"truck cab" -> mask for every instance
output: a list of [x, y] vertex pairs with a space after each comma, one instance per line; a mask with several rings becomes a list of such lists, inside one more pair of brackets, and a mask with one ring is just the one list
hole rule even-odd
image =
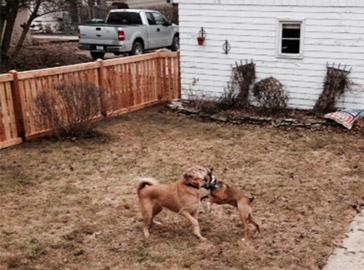
[[79, 26], [79, 41], [78, 48], [84, 50], [89, 50], [93, 58], [103, 58], [106, 52], [111, 52], [115, 54], [128, 53], [132, 55], [142, 54], [146, 50], [168, 47], [174, 51], [179, 50], [179, 37], [178, 26], [171, 23], [165, 19], [163, 15], [156, 11], [152, 10], [115, 9], [110, 11], [104, 24], [83, 25]]

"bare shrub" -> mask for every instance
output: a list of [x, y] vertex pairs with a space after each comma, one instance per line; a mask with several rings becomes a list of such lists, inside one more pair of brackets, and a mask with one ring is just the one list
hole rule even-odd
[[233, 68], [232, 66], [232, 72], [231, 79], [228, 85], [219, 101], [219, 107], [224, 110], [229, 109], [236, 109], [245, 108], [249, 106], [249, 93], [251, 84], [255, 81], [256, 77], [255, 72], [255, 64], [252, 60], [249, 64], [247, 61], [244, 65], [241, 61], [239, 65], [237, 62]]
[[335, 106], [336, 100], [340, 98], [344, 94], [345, 90], [349, 90], [351, 82], [348, 77], [350, 73], [350, 70], [348, 71], [344, 69], [340, 69], [340, 64], [338, 68], [332, 67], [327, 66], [327, 71], [323, 91], [316, 103], [313, 109], [315, 113], [320, 113], [324, 114], [326, 113], [335, 111], [336, 107]]
[[253, 90], [253, 94], [260, 106], [263, 113], [269, 113], [273, 114], [278, 112], [283, 109], [287, 108], [288, 96], [285, 91], [283, 84], [278, 80], [273, 77], [269, 77], [260, 81], [254, 85]]
[[41, 43], [24, 47], [16, 58], [13, 63], [12, 69], [15, 69], [19, 71], [37, 69], [60, 66], [68, 65], [87, 62], [92, 61], [88, 56], [82, 55], [75, 53], [78, 49], [77, 48], [77, 44], [73, 42], [52, 42], [50, 43]]
[[220, 110], [218, 106], [218, 104], [216, 100], [205, 100], [201, 105], [201, 111], [208, 114], [215, 114], [219, 112]]
[[[189, 89], [185, 89], [183, 90], [185, 94], [187, 97], [188, 103], [188, 107], [193, 108], [194, 110], [206, 113], [211, 114], [217, 113], [219, 110], [218, 106], [217, 101], [210, 98], [206, 96], [206, 94], [202, 92], [198, 93], [194, 92], [190, 87]], [[199, 79], [195, 78], [192, 83], [192, 86], [194, 86], [198, 83]]]
[[206, 100], [206, 95], [203, 93], [197, 93], [196, 91], [192, 90], [192, 87], [196, 86], [199, 81], [199, 78], [195, 78], [192, 80], [191, 87], [187, 88], [185, 88], [182, 90], [187, 97], [189, 107], [191, 107], [197, 110], [200, 110], [202, 105]]
[[85, 82], [71, 82], [73, 83], [61, 84], [56, 86], [53, 93], [49, 92], [43, 92], [37, 96], [36, 101], [35, 101], [40, 114], [48, 118], [55, 130], [55, 134], [59, 138], [71, 136], [74, 137], [83, 137], [91, 134], [93, 130], [93, 121], [96, 117], [101, 115], [105, 97], [104, 90], [96, 85]]
[[179, 22], [178, 17], [178, 6], [176, 5], [160, 5], [156, 6], [147, 8], [150, 9], [158, 11], [165, 16], [165, 18], [171, 22], [177, 24], [177, 26]]
[[236, 108], [237, 100], [237, 96], [235, 92], [235, 89], [232, 87], [230, 82], [229, 82], [227, 87], [225, 88], [223, 93], [221, 97], [219, 98], [218, 103], [218, 107], [223, 110], [234, 109]]

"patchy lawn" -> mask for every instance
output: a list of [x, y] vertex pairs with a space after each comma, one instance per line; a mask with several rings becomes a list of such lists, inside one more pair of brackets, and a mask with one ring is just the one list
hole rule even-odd
[[[312, 132], [302, 129], [282, 130], [267, 126], [244, 125], [240, 126], [223, 125], [210, 122], [202, 123], [197, 120], [160, 111], [158, 107], [109, 120], [100, 124], [98, 128], [104, 135], [93, 139], [77, 141], [55, 141], [48, 139], [32, 141], [19, 146], [0, 151], [1, 160], [0, 191], [0, 269], [72, 269], [76, 270], [97, 269], [263, 269], [318, 269], [323, 266], [335, 245], [339, 244], [350, 221], [356, 213], [352, 206], [364, 195], [364, 142], [362, 136], [348, 132]], [[235, 209], [229, 206], [213, 206], [212, 212], [208, 213], [201, 207], [200, 222], [202, 233], [209, 241], [201, 242], [192, 235], [189, 225], [183, 219], [168, 211], [163, 211], [156, 219], [165, 225], [151, 228], [151, 237], [147, 241], [143, 239], [141, 215], [139, 211], [136, 190], [138, 176], [152, 176], [163, 182], [170, 182], [178, 178], [185, 168], [197, 164], [213, 166], [217, 177], [244, 191], [255, 194], [256, 198], [252, 205], [256, 219], [261, 225], [262, 233], [245, 242], [241, 242], [242, 228]]]

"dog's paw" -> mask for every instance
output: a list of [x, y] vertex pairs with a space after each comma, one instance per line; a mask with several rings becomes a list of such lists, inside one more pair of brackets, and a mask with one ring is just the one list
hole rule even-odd
[[153, 224], [158, 226], [162, 226], [164, 224], [162, 223], [157, 221], [153, 221]]
[[211, 204], [209, 201], [207, 204], [207, 209], [208, 213], [211, 213], [212, 208], [211, 210]]
[[199, 236], [199, 239], [202, 241], [207, 241], [207, 239], [205, 237], [201, 236]]

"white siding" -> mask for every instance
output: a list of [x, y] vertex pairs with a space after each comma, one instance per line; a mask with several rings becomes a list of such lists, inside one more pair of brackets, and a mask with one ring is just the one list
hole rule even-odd
[[[203, 0], [197, 1], [179, 0], [179, 9], [182, 89], [188, 89], [202, 92], [213, 97], [221, 96], [231, 75], [231, 67], [236, 61], [253, 59], [256, 64], [257, 81], [273, 75], [285, 85], [290, 97], [289, 106], [299, 108], [312, 108], [322, 91], [326, 70], [327, 63], [333, 63], [352, 68], [350, 78], [355, 84], [353, 91], [345, 94], [337, 106], [348, 108], [364, 108], [364, 1], [350, 0], [262, 0], [258, 1], [248, 0]], [[304, 47], [303, 59], [285, 59], [276, 57], [278, 19], [285, 19], [304, 20]], [[196, 38], [201, 26], [205, 29], [207, 36], [203, 46], [198, 46]], [[231, 46], [231, 50], [228, 55], [223, 53], [222, 46], [227, 39]], [[192, 86], [193, 79], [198, 79], [197, 83]]]

